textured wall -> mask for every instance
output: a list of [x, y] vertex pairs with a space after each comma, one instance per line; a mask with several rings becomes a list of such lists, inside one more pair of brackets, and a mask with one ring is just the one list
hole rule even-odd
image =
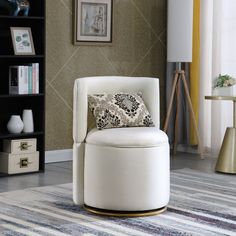
[[46, 149], [48, 150], [72, 148], [72, 105], [73, 83], [76, 78], [87, 76], [104, 75], [150, 76], [160, 78], [161, 100], [161, 115], [163, 123], [163, 115], [165, 95], [164, 88], [165, 84], [166, 38], [166, 0], [114, 0], [113, 9], [113, 42], [112, 46], [74, 46], [72, 43], [72, 0], [46, 0], [47, 19], [46, 22], [46, 49], [47, 47], [46, 74]]

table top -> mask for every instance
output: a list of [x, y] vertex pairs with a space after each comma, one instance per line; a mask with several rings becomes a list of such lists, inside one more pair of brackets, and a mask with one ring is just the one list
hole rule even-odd
[[227, 100], [236, 101], [236, 96], [205, 96], [205, 99], [214, 100]]

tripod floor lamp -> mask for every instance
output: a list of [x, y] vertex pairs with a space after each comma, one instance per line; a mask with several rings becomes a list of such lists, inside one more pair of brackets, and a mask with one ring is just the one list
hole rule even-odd
[[176, 94], [177, 106], [175, 124], [174, 153], [176, 152], [178, 131], [178, 101], [180, 90], [179, 86], [182, 81], [186, 97], [185, 95], [190, 112], [198, 142], [198, 149], [202, 159], [203, 158], [202, 147], [198, 129], [196, 120], [190, 96], [189, 91], [188, 85], [186, 81], [185, 72], [181, 67], [181, 63], [190, 62], [192, 61], [192, 43], [193, 21], [193, 0], [168, 0], [168, 6], [167, 39], [167, 62], [176, 62], [176, 69], [174, 75], [171, 93], [169, 104], [167, 109], [167, 113], [164, 126], [164, 130], [166, 133], [169, 124], [170, 116], [174, 98], [175, 92]]

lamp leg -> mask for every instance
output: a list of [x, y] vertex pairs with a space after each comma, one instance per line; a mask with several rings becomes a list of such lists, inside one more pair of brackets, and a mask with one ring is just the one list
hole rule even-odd
[[174, 75], [174, 79], [172, 88], [171, 95], [168, 107], [167, 114], [165, 121], [164, 127], [163, 131], [164, 129], [164, 132], [166, 132], [168, 127], [170, 116], [172, 106], [173, 102], [174, 95], [176, 86], [179, 76], [179, 74], [177, 70]]
[[195, 131], [197, 136], [198, 142], [198, 147], [201, 158], [202, 159], [204, 159], [203, 155], [201, 142], [200, 140], [200, 136], [198, 131], [197, 124], [195, 116], [192, 105], [191, 99], [189, 94], [188, 87], [185, 76], [184, 71], [181, 71], [181, 77], [183, 82], [186, 95], [187, 99], [187, 100], [189, 107], [193, 122]]
[[178, 125], [179, 121], [179, 112], [180, 108], [179, 110], [180, 94], [180, 80], [177, 81], [176, 90], [176, 110], [175, 125], [175, 131], [174, 144], [173, 151], [174, 155], [176, 154], [178, 142], [178, 133], [179, 129]]

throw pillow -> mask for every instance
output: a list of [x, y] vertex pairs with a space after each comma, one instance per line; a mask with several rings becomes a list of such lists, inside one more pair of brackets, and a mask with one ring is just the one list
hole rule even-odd
[[135, 127], [139, 126], [140, 127], [144, 126], [149, 127], [154, 126], [152, 119], [142, 99], [141, 94], [128, 93], [104, 94], [100, 94], [88, 95], [88, 102], [89, 106], [95, 118], [97, 127], [99, 129], [113, 128], [126, 127]]

